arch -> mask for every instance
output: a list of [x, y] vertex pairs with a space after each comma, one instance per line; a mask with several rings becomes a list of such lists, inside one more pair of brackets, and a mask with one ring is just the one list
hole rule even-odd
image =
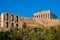
[[8, 29], [8, 22], [6, 22], [6, 26]]
[[6, 20], [8, 20], [8, 13], [6, 13]]
[[14, 21], [14, 15], [12, 13], [11, 18], [11, 20]]
[[18, 16], [16, 16], [16, 22], [18, 22]]

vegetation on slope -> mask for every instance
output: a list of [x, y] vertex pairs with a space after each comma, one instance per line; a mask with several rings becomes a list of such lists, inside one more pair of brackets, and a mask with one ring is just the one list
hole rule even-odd
[[38, 28], [39, 27], [32, 28], [28, 27], [25, 25], [23, 25], [23, 29], [22, 30], [15, 28], [11, 28], [10, 31], [4, 31], [6, 32], [0, 31], [0, 40], [60, 40], [60, 26], [55, 27], [51, 27], [47, 29], [45, 28], [40, 27]]

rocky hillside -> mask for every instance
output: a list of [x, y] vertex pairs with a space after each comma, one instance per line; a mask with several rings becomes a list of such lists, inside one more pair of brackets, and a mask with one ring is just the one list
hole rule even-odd
[[32, 19], [27, 18], [23, 19], [23, 22], [27, 24], [25, 25], [32, 26], [46, 26], [47, 27], [60, 25], [60, 20], [54, 19]]
[[37, 22], [41, 25], [49, 27], [51, 26], [55, 26], [60, 25], [60, 20], [54, 19], [36, 19], [36, 23]]

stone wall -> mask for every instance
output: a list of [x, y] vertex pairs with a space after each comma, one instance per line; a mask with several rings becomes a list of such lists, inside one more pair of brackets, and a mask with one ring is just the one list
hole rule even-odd
[[1, 27], [5, 28], [6, 29], [10, 29], [8, 28], [15, 27], [22, 28], [23, 22], [22, 20], [21, 22], [21, 17], [17, 15], [5, 13], [2, 13], [1, 18]]

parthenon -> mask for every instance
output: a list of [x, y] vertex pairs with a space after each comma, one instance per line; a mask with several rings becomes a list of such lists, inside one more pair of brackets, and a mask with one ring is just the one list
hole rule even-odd
[[53, 14], [50, 10], [48, 10], [46, 11], [38, 12], [34, 14], [34, 18], [37, 19], [35, 18], [42, 19], [57, 19], [57, 16]]

